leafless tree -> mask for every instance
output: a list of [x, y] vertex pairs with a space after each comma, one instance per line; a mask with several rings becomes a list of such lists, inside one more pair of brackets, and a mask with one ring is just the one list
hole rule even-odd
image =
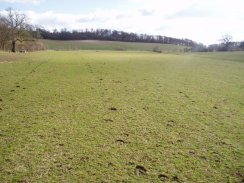
[[223, 36], [222, 35], [222, 39], [220, 39], [221, 44], [224, 46], [224, 51], [228, 51], [232, 44], [232, 36], [227, 34]]
[[9, 31], [9, 40], [11, 41], [12, 47], [12, 52], [15, 52], [16, 50], [16, 42], [19, 41], [21, 42], [29, 36], [27, 29], [29, 27], [27, 23], [27, 19], [26, 15], [17, 11], [15, 11], [10, 8], [9, 8], [5, 11], [7, 11], [7, 15], [5, 16], [1, 16], [2, 23]]
[[0, 15], [0, 49], [6, 50], [5, 49], [5, 47], [8, 42], [10, 38], [9, 30], [7, 26], [5, 25], [3, 17]]

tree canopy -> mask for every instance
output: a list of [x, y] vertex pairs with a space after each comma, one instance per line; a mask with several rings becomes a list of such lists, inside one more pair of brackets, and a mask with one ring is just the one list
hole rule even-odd
[[12, 52], [15, 52], [16, 50], [16, 42], [19, 41], [21, 42], [32, 37], [30, 33], [32, 28], [31, 27], [27, 22], [27, 18], [25, 14], [21, 13], [10, 8], [7, 9], [6, 10], [7, 14], [5, 15], [0, 15], [0, 35], [1, 47], [4, 48], [7, 42], [10, 41], [11, 41], [12, 47]]

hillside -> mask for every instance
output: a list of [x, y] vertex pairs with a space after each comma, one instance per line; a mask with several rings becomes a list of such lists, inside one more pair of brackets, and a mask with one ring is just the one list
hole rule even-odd
[[108, 41], [85, 40], [79, 41], [73, 40], [75, 41], [72, 41], [42, 40], [43, 44], [44, 42], [50, 50], [116, 50], [121, 51], [125, 50], [138, 51], [151, 51], [156, 47], [164, 52], [179, 52], [183, 51], [186, 47], [185, 46], [181, 46], [169, 44], [149, 43], [144, 43], [128, 42]]

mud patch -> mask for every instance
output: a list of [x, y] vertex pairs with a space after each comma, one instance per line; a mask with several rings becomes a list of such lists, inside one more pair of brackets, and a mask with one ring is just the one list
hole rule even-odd
[[202, 160], [205, 160], [206, 162], [207, 158], [206, 156], [200, 156], [198, 157]]
[[86, 156], [82, 157], [79, 159], [84, 162], [89, 160], [90, 158]]
[[134, 162], [128, 162], [127, 165], [132, 166], [136, 165], [135, 164]]
[[142, 176], [147, 174], [147, 169], [144, 167], [140, 165], [137, 165], [135, 168], [135, 174], [138, 176]]
[[237, 172], [234, 174], [237, 178], [238, 179], [240, 180], [240, 183], [244, 183], [244, 166], [241, 166], [237, 168]]
[[179, 179], [178, 176], [173, 176], [172, 179], [172, 181], [179, 182], [181, 181]]
[[112, 108], [108, 108], [113, 111], [117, 111], [117, 108], [113, 107], [110, 107]]
[[116, 140], [116, 143], [119, 145], [123, 145], [127, 143], [123, 140], [121, 139], [117, 139], [119, 140]]
[[113, 120], [111, 119], [104, 119], [105, 122], [113, 122]]
[[117, 80], [112, 80], [113, 83], [123, 83], [121, 81]]
[[173, 127], [174, 126], [176, 122], [173, 120], [169, 120], [166, 125], [168, 127]]
[[111, 162], [108, 162], [108, 166], [110, 166], [110, 167], [115, 165]]
[[167, 181], [169, 178], [167, 175], [163, 174], [159, 174], [158, 177], [161, 181]]
[[189, 151], [189, 155], [191, 156], [195, 156], [196, 155], [195, 151]]

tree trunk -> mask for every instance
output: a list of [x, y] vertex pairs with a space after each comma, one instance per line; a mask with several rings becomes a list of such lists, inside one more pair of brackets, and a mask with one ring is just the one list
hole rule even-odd
[[14, 41], [16, 40], [12, 41], [12, 52], [16, 52], [16, 41]]

